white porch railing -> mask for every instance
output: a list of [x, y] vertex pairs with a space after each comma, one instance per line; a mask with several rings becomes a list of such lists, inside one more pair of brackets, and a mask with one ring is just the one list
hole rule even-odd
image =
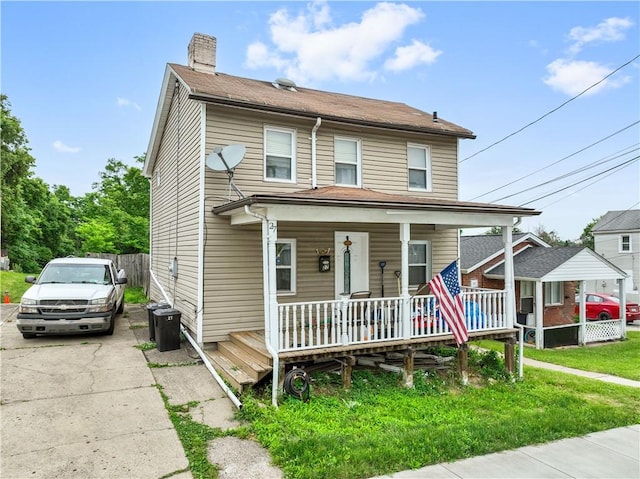
[[[338, 346], [425, 337], [432, 337], [451, 334], [450, 329], [436, 307], [437, 303], [434, 295], [409, 297], [407, 315], [403, 307], [404, 301], [402, 297], [343, 300], [335, 300], [278, 304], [278, 351], [282, 352], [320, 348], [329, 348]], [[462, 293], [468, 332], [508, 328], [505, 310], [505, 290], [481, 290]]]

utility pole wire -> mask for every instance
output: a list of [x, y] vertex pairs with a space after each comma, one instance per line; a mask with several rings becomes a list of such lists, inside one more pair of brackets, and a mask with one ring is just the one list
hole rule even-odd
[[590, 148], [636, 125], [640, 122], [639, 120], [593, 143], [546, 166], [518, 178], [502, 186], [493, 189], [487, 192], [473, 198], [469, 201], [473, 201], [477, 199], [503, 189], [531, 176], [540, 172], [574, 156], [585, 151]]
[[640, 54], [639, 54], [624, 64], [617, 68], [600, 80], [587, 88], [577, 95], [571, 98], [552, 110], [546, 113], [537, 119], [529, 123], [518, 130], [469, 156], [463, 159], [459, 162], [460, 164], [493, 147], [513, 136], [517, 134], [555, 112], [574, 100], [581, 96], [607, 79], [640, 57]]
[[560, 192], [584, 182], [608, 172], [619, 168], [627, 166], [640, 158], [640, 155], [633, 158], [608, 169], [572, 184], [552, 192], [537, 198], [529, 201], [525, 203], [520, 204], [519, 207], [522, 207], [537, 201], [556, 194]]
[[598, 160], [579, 168], [556, 177], [512, 194], [493, 200], [489, 203], [495, 203], [530, 191], [580, 173], [596, 167], [632, 153], [637, 152], [638, 148], [637, 149], [638, 144], [636, 144], [619, 151], [602, 159]]

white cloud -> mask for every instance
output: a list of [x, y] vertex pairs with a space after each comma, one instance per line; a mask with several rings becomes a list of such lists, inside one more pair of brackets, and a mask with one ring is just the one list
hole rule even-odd
[[[250, 68], [272, 67], [284, 73], [288, 77], [300, 83], [337, 78], [343, 80], [373, 80], [378, 74], [373, 62], [383, 60], [392, 46], [401, 41], [407, 27], [421, 21], [425, 14], [419, 9], [396, 3], [379, 3], [364, 12], [359, 22], [352, 22], [335, 26], [332, 20], [329, 5], [323, 1], [310, 3], [306, 10], [293, 17], [286, 8], [281, 8], [271, 15], [269, 21], [272, 49], [260, 41], [252, 44], [247, 49], [246, 66]], [[421, 63], [431, 64], [440, 53], [415, 40], [411, 46], [397, 48], [395, 57], [387, 60], [388, 68], [395, 70], [406, 69]]]
[[[570, 96], [575, 96], [601, 80], [613, 71], [609, 68], [595, 62], [560, 59], [559, 58], [546, 66], [549, 76], [542, 81], [555, 90], [566, 94]], [[619, 79], [608, 79], [604, 81], [585, 93], [585, 95], [591, 95], [607, 88], [618, 88], [629, 81], [630, 77], [623, 77]]]
[[131, 107], [137, 110], [137, 111], [141, 111], [141, 107], [135, 102], [133, 102], [125, 98], [117, 97], [117, 105], [120, 107], [125, 107], [123, 108]]
[[54, 149], [60, 152], [67, 153], [76, 153], [80, 151], [82, 149], [79, 147], [73, 147], [66, 145], [61, 141], [60, 140], [56, 140], [53, 144]]
[[569, 48], [570, 54], [575, 54], [581, 51], [583, 46], [591, 43], [606, 42], [614, 42], [624, 40], [625, 36], [624, 32], [635, 24], [628, 18], [621, 18], [613, 17], [604, 20], [594, 27], [584, 27], [578, 26], [571, 29], [568, 36], [573, 43]]
[[408, 46], [400, 47], [396, 48], [394, 57], [389, 59], [385, 63], [385, 68], [389, 70], [396, 71], [406, 70], [420, 64], [431, 64], [435, 62], [438, 57], [444, 52], [438, 50], [434, 50], [431, 46], [416, 40], [414, 40], [412, 44]]

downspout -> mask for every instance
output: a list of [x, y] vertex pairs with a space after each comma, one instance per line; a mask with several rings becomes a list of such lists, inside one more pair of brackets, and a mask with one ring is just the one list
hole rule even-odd
[[279, 359], [277, 351], [275, 351], [271, 342], [271, 313], [269, 289], [269, 252], [266, 246], [268, 242], [267, 233], [268, 225], [268, 221], [265, 216], [255, 212], [250, 209], [249, 205], [245, 205], [244, 208], [245, 213], [260, 220], [262, 224], [263, 263], [263, 297], [265, 320], [265, 345], [273, 360], [272, 397], [272, 404], [277, 408], [278, 387], [279, 377]]
[[[186, 328], [181, 324], [180, 327], [181, 331], [194, 348], [213, 377], [232, 402], [238, 409], [242, 409], [242, 404], [215, 370], [203, 351], [197, 344], [195, 340], [191, 337]], [[165, 300], [173, 307], [175, 303], [173, 303], [153, 272], [153, 271], [150, 267], [149, 271], [152, 279], [160, 290]]]
[[312, 130], [311, 139], [311, 144], [312, 176], [312, 189], [317, 189], [317, 172], [316, 174], [317, 164], [316, 142], [317, 140], [316, 133], [321, 124], [321, 117], [318, 117], [316, 121], [315, 125]]

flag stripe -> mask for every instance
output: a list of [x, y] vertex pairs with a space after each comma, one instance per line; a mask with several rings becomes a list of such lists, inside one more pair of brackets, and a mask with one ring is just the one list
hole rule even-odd
[[465, 343], [469, 338], [467, 329], [465, 323], [465, 317], [463, 303], [460, 291], [457, 263], [455, 260], [429, 282], [429, 286], [438, 300], [441, 312], [441, 316], [445, 319], [458, 345]]

